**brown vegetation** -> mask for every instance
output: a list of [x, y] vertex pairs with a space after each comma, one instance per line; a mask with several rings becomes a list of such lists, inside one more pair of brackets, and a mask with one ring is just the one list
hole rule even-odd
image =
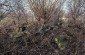
[[[28, 0], [29, 5], [32, 13], [26, 13], [26, 12], [22, 4], [21, 0], [14, 0], [17, 2], [13, 5], [15, 6], [11, 5], [10, 4], [9, 0], [6, 0], [2, 3], [0, 3], [0, 35], [0, 55], [84, 55], [85, 53], [85, 18], [85, 10], [84, 12], [85, 6], [85, 1], [83, 0], [72, 0], [70, 7], [69, 5], [69, 10], [68, 14], [63, 13], [65, 12], [62, 7], [66, 0], [54, 0], [54, 2], [51, 0]], [[5, 8], [5, 12], [1, 10], [4, 10], [4, 6], [5, 6], [11, 9], [10, 10], [6, 10]], [[15, 8], [17, 9], [14, 9]]]

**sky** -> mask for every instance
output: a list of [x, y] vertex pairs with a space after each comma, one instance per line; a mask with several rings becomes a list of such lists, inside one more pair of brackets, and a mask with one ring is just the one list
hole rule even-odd
[[[27, 0], [22, 0], [22, 3], [26, 11], [29, 12], [30, 10], [29, 5]], [[69, 5], [69, 1], [71, 0], [66, 0], [66, 1], [63, 6], [63, 10], [65, 11], [66, 14], [69, 10], [68, 5]], [[9, 1], [13, 1], [11, 5], [16, 1], [19, 1], [17, 0], [7, 0]], [[5, 0], [0, 0], [0, 3], [4, 1]]]
[[[68, 4], [69, 6], [71, 2], [70, 1], [72, 0], [66, 0], [62, 7], [63, 7], [64, 12], [65, 10], [66, 15], [69, 11]], [[23, 3], [26, 10], [30, 10], [29, 8], [29, 4], [28, 4], [27, 0], [23, 0]], [[52, 0], [54, 1], [56, 0]], [[28, 12], [29, 12], [30, 11], [28, 11]]]
[[63, 6], [63, 9], [65, 12], [66, 15], [68, 13], [70, 8], [68, 7], [72, 4], [72, 0], [66, 0], [66, 1]]

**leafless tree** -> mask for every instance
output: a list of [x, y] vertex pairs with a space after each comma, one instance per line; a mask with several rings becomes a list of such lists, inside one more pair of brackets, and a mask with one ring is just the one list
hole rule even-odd
[[41, 28], [44, 28], [42, 27], [46, 25], [47, 22], [47, 24], [51, 24], [52, 20], [54, 23], [55, 21], [53, 20], [58, 20], [56, 22], [59, 23], [57, 22], [62, 15], [60, 14], [62, 14], [61, 9], [62, 6], [65, 1], [66, 0], [28, 0], [29, 5], [31, 10], [33, 11], [35, 18], [39, 21], [43, 20], [43, 24]]
[[[81, 51], [83, 55], [83, 53], [82, 50], [84, 47], [81, 47], [84, 43], [81, 43], [81, 39], [82, 41], [84, 40], [84, 34], [83, 33], [85, 32], [83, 30], [85, 30], [84, 26], [85, 24], [84, 23], [85, 23], [84, 19], [85, 20], [85, 1], [84, 0], [71, 0], [71, 2], [69, 6], [69, 12], [68, 15], [71, 19], [73, 19], [72, 21], [68, 23], [68, 29], [67, 30], [70, 30], [70, 29], [74, 31], [69, 31], [70, 32], [70, 35], [71, 33], [75, 33], [75, 34], [73, 34], [74, 37], [73, 37], [71, 35], [72, 39], [75, 37], [76, 38], [76, 45], [75, 46], [76, 46], [76, 52], [75, 52], [75, 55], [79, 55]], [[78, 20], [80, 20], [79, 22]], [[82, 22], [83, 20], [84, 22]], [[81, 38], [81, 36], [83, 37]], [[79, 50], [81, 48], [81, 50]], [[82, 39], [83, 38], [83, 40]], [[79, 31], [79, 32], [78, 31]], [[70, 44], [71, 44], [71, 43]], [[79, 46], [80, 46], [80, 47]]]
[[85, 14], [85, 10], [84, 12], [85, 6], [84, 8], [85, 4], [85, 1], [83, 0], [73, 0], [70, 6], [69, 5], [70, 10], [70, 14], [73, 19], [75, 20], [80, 16], [83, 14], [84, 16]]
[[[39, 28], [35, 28], [35, 26], [38, 26], [39, 25], [34, 23], [32, 25], [26, 25], [26, 23], [23, 23], [23, 20], [22, 19], [24, 18], [28, 19], [29, 17], [24, 17], [26, 15], [27, 15], [24, 6], [23, 6], [23, 3], [22, 0], [11, 0], [11, 1], [10, 0], [5, 0], [4, 2], [0, 3], [0, 19], [3, 19], [4, 17], [7, 17], [7, 16], [13, 16], [13, 18], [10, 19], [15, 19], [17, 21], [16, 24], [13, 24], [13, 26], [10, 25], [10, 26], [9, 25], [3, 28], [4, 30], [2, 30], [2, 28], [0, 28], [0, 53], [2, 55], [4, 54], [4, 55], [12, 55], [13, 54], [13, 55], [29, 55], [30, 54], [30, 55], [34, 55], [35, 54], [35, 55], [80, 55], [80, 54], [83, 55], [83, 53], [82, 53], [83, 51], [82, 49], [85, 49], [82, 47], [84, 45], [82, 44], [84, 42], [84, 39], [85, 39], [84, 35], [85, 36], [85, 28], [84, 28], [84, 24], [85, 22], [83, 23], [83, 27], [82, 27], [82, 24], [78, 24], [77, 20], [78, 18], [83, 18], [84, 21], [84, 18], [85, 18], [85, 1], [84, 0], [70, 0], [70, 2], [69, 3], [70, 5], [67, 6], [69, 8], [69, 12], [67, 14], [64, 14], [65, 11], [64, 12], [62, 7], [65, 2], [65, 1], [67, 1], [67, 0], [28, 0], [28, 4], [29, 4], [30, 9], [33, 13], [34, 16], [33, 18], [35, 18], [38, 21], [38, 23], [42, 23], [42, 25], [40, 24]], [[62, 21], [60, 18], [62, 18], [63, 15], [67, 15], [68, 17], [73, 19], [72, 21], [70, 20], [72, 23], [71, 25], [70, 22], [67, 22], [68, 23], [68, 25], [64, 27], [65, 24], [62, 25], [63, 22]], [[17, 32], [15, 31], [15, 33], [13, 31], [10, 31], [11, 29], [10, 28], [14, 28], [14, 25], [18, 27], [16, 28], [14, 30], [16, 29], [17, 30]], [[5, 34], [2, 34], [1, 32], [4, 31], [3, 33]], [[25, 32], [25, 30], [29, 32]], [[5, 29], [7, 32], [4, 31]], [[15, 21], [12, 22], [15, 23]], [[58, 43], [58, 40], [59, 40], [59, 43]], [[62, 46], [64, 44], [65, 46]], [[30, 26], [29, 28], [27, 27]], [[32, 29], [32, 31], [30, 31]], [[10, 32], [12, 32], [12, 34]], [[22, 47], [21, 49], [20, 47]], [[2, 49], [3, 51], [1, 51]], [[27, 33], [30, 32], [30, 33]], [[64, 48], [61, 48], [64, 47]], [[28, 29], [30, 29], [28, 30]], [[38, 29], [40, 29], [38, 30]], [[60, 38], [58, 39], [58, 38]], [[55, 39], [57, 39], [55, 40]], [[62, 42], [60, 43], [60, 42]], [[83, 16], [84, 16], [84, 17]], [[21, 20], [22, 20], [22, 21]], [[28, 21], [28, 20], [27, 20]], [[37, 23], [37, 22], [36, 22]], [[22, 23], [23, 23], [23, 24]], [[31, 24], [31, 23], [30, 23]], [[25, 25], [26, 25], [26, 26]], [[11, 26], [11, 27], [10, 27]], [[31, 33], [32, 32], [32, 33]], [[31, 33], [31, 34], [30, 34]], [[13, 35], [12, 34], [13, 34]], [[60, 40], [59, 39], [60, 39]], [[57, 42], [57, 43], [56, 43]], [[61, 46], [60, 46], [61, 45]], [[3, 49], [4, 48], [4, 49]]]

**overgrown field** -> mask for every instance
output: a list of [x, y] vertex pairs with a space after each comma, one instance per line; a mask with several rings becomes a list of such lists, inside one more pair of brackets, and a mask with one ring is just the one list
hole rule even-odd
[[[30, 11], [29, 13], [25, 13], [27, 12], [22, 6], [20, 1], [20, 3], [16, 2], [17, 6], [17, 9], [14, 9], [13, 7], [9, 6], [9, 8], [12, 8], [15, 10], [11, 10], [6, 12], [9, 12], [5, 14], [3, 10], [3, 13], [1, 8], [0, 7], [1, 12], [0, 10], [0, 55], [85, 55], [85, 11], [83, 9], [85, 4], [82, 3], [85, 2], [84, 0], [81, 0], [84, 2], [80, 2], [80, 0], [74, 0], [73, 6], [72, 4], [68, 7], [70, 8], [68, 13], [66, 13], [65, 9], [64, 11], [62, 7], [65, 2], [66, 1], [56, 0], [54, 2], [50, 0], [48, 1], [42, 0], [28, 0], [28, 2], [30, 6]], [[5, 3], [1, 4], [4, 6], [7, 6], [7, 4]], [[5, 2], [7, 2], [6, 0]], [[82, 8], [81, 6], [82, 4]], [[21, 9], [22, 7], [23, 9]], [[49, 3], [46, 3], [47, 2]]]

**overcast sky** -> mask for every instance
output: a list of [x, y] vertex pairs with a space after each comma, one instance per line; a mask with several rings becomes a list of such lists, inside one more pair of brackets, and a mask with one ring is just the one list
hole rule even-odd
[[[69, 3], [71, 0], [66, 0], [66, 1], [63, 6], [63, 10], [67, 13], [69, 9], [68, 7]], [[27, 0], [21, 0], [24, 7], [27, 11], [28, 13], [29, 11], [29, 6]], [[11, 3], [12, 6], [13, 4], [14, 3], [19, 0], [9, 0], [7, 0], [11, 2], [12, 1], [12, 5]], [[0, 0], [0, 4], [1, 3], [5, 0]]]

